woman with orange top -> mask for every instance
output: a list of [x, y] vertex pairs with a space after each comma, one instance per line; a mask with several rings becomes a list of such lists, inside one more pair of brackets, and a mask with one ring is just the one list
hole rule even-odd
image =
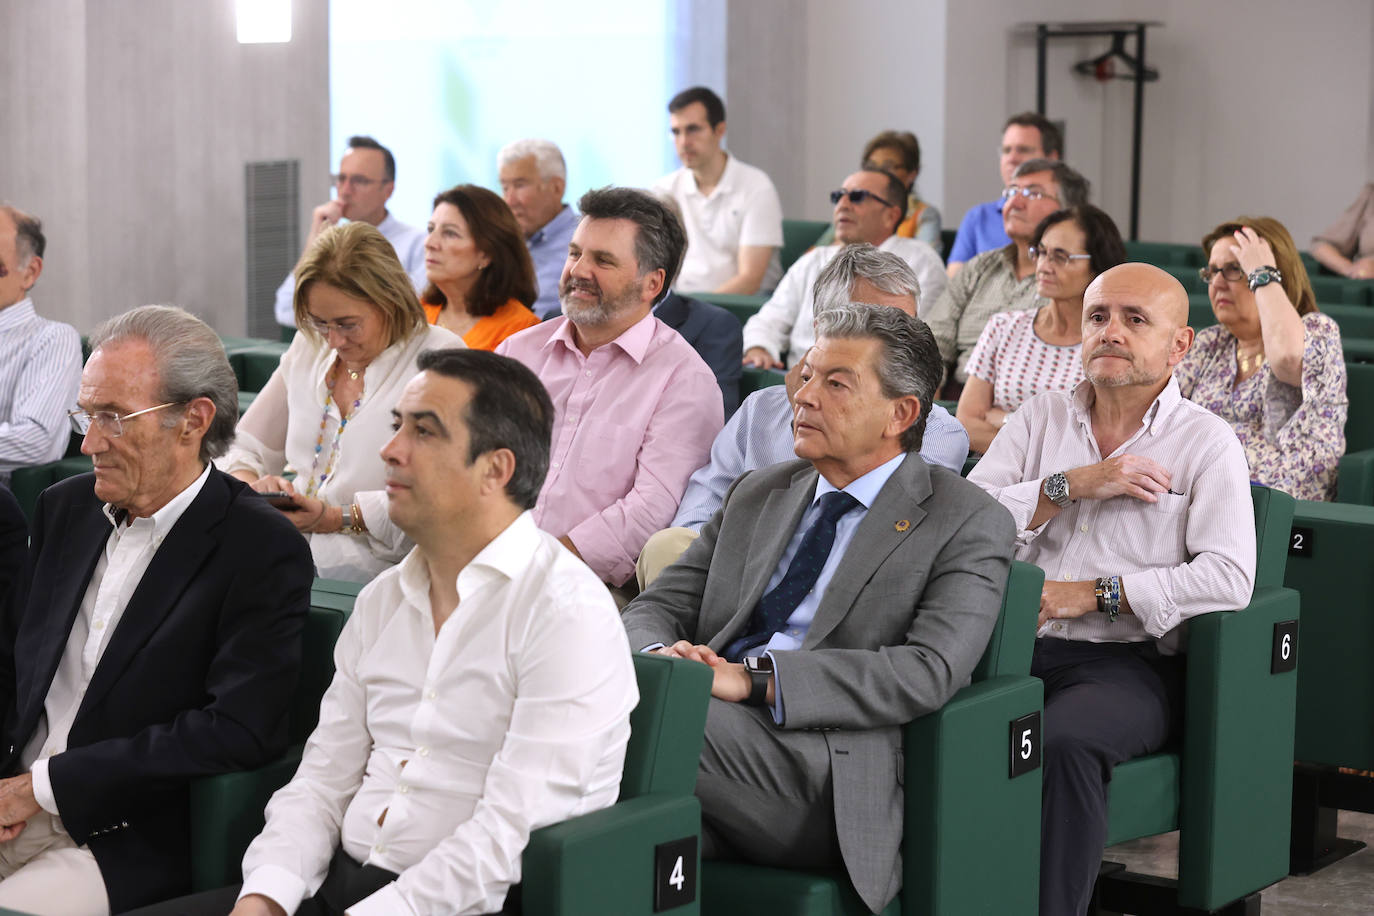
[[427, 287], [421, 298], [429, 322], [458, 334], [470, 348], [492, 350], [507, 337], [540, 322], [530, 308], [538, 293], [531, 259], [516, 220], [502, 197], [484, 188], [464, 183], [437, 195], [425, 243]]

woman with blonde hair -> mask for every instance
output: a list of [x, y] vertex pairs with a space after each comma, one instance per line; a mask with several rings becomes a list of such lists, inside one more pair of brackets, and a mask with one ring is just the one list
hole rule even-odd
[[319, 576], [365, 582], [402, 557], [409, 545], [387, 518], [384, 464], [377, 452], [392, 434], [392, 411], [406, 383], [416, 374], [416, 358], [422, 350], [465, 346], [451, 331], [428, 325], [412, 284], [390, 243], [371, 224], [353, 222], [326, 230], [303, 255], [295, 271], [294, 313], [299, 332], [274, 373], [240, 421], [232, 447], [218, 462], [221, 469], [245, 481], [259, 492], [286, 494], [273, 500], [310, 542]]
[[1182, 394], [1229, 421], [1245, 449], [1252, 480], [1284, 491], [1300, 499], [1329, 500], [1334, 497], [1338, 461], [1345, 451], [1344, 428], [1347, 412], [1346, 373], [1337, 323], [1318, 310], [1308, 276], [1290, 234], [1279, 221], [1266, 217], [1241, 217], [1218, 226], [1201, 241], [1209, 262], [1201, 271], [1218, 325], [1198, 330], [1192, 347], [1174, 371]]

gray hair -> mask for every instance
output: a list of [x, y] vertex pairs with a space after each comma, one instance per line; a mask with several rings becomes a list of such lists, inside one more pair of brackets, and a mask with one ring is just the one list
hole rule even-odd
[[584, 220], [626, 219], [636, 224], [634, 247], [638, 276], [642, 277], [654, 270], [662, 269], [665, 273], [660, 299], [667, 295], [674, 280], [686, 246], [686, 236], [682, 223], [651, 193], [637, 189], [611, 186], [587, 191], [578, 201], [578, 209]]
[[0, 212], [6, 213], [14, 223], [16, 228], [16, 268], [21, 270], [27, 267], [33, 256], [43, 258], [47, 241], [42, 230], [41, 220], [13, 206], [6, 204], [0, 204]]
[[[207, 462], [223, 453], [233, 439], [238, 415], [238, 384], [219, 337], [203, 321], [179, 307], [167, 305], [146, 305], [128, 311], [104, 322], [90, 335], [91, 352], [111, 343], [132, 339], [145, 341], [153, 352], [160, 384], [159, 401], [181, 404], [203, 397], [211, 400], [216, 411], [200, 444], [200, 459]], [[174, 415], [163, 420], [165, 426], [173, 426], [177, 421]]]
[[1088, 203], [1090, 188], [1088, 180], [1063, 161], [1040, 158], [1028, 160], [1020, 164], [1015, 171], [1013, 177], [1042, 172], [1051, 172], [1057, 185], [1060, 209], [1082, 206]]
[[543, 139], [531, 138], [514, 141], [501, 148], [496, 157], [499, 169], [530, 156], [534, 157], [541, 178], [558, 178], [566, 181], [566, 164], [559, 147], [550, 141]]
[[843, 247], [818, 276], [813, 286], [813, 314], [816, 318], [833, 307], [853, 302], [852, 289], [856, 280], [863, 279], [889, 295], [910, 295], [918, 305], [920, 291], [918, 279], [909, 265], [897, 255], [883, 251], [868, 243], [855, 243]]
[[883, 396], [892, 399], [914, 395], [920, 404], [920, 413], [916, 421], [901, 434], [901, 446], [907, 452], [920, 451], [928, 413], [941, 378], [943, 366], [934, 337], [925, 322], [894, 308], [876, 308], [853, 304], [842, 304], [831, 308], [817, 318], [817, 338], [855, 339], [860, 338], [875, 339], [881, 344], [882, 354], [875, 369]]

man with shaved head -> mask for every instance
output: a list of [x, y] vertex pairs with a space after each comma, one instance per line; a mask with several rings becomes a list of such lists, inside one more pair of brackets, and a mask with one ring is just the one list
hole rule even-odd
[[1180, 720], [1184, 665], [1180, 624], [1197, 614], [1245, 607], [1251, 596], [1255, 563], [1255, 538], [1246, 459], [1228, 423], [1182, 397], [1171, 373], [1191, 345], [1186, 293], [1177, 280], [1154, 266], [1131, 262], [1103, 272], [1084, 294], [1082, 350], [1086, 379], [1072, 391], [1044, 393], [1024, 403], [968, 478], [992, 494], [1012, 515], [1018, 529], [1017, 558], [1040, 566], [1046, 572], [1032, 672], [1045, 682], [1040, 913], [1085, 913], [1097, 876], [1107, 831], [1107, 784], [1114, 765], [1161, 749]]

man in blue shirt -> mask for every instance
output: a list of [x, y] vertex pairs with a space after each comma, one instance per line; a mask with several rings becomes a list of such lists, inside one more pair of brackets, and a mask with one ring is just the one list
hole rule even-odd
[[[1005, 123], [1000, 148], [1000, 169], [1003, 188], [1009, 184], [1017, 168], [1022, 162], [1035, 158], [1058, 160], [1062, 153], [1062, 135], [1058, 127], [1042, 115], [1032, 112], [1023, 112], [1012, 117]], [[976, 205], [965, 214], [947, 259], [947, 273], [952, 278], [974, 255], [1011, 244], [1003, 228], [1001, 196], [994, 200]]]
[[558, 286], [573, 232], [578, 222], [578, 214], [563, 201], [566, 185], [566, 164], [559, 148], [547, 139], [525, 139], [510, 143], [498, 152], [499, 179], [503, 196], [525, 236], [535, 271], [539, 294], [531, 308], [542, 320], [561, 314]]

